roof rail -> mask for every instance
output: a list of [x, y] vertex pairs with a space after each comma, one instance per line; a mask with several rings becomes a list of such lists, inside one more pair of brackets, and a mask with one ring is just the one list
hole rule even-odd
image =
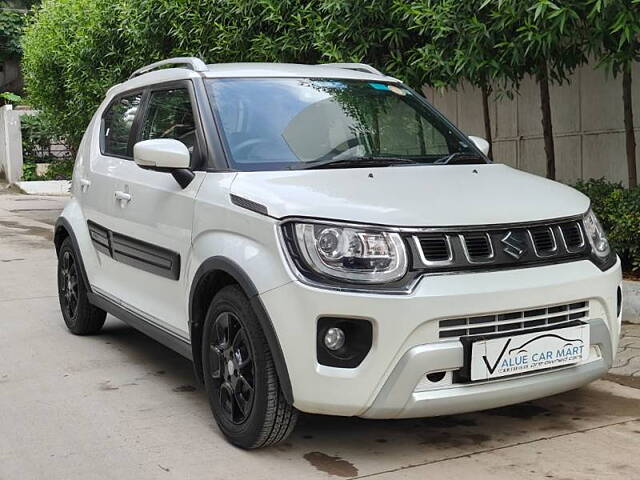
[[207, 66], [201, 59], [194, 57], [177, 57], [159, 61], [143, 67], [133, 72], [128, 79], [130, 79], [157, 69], [164, 66], [169, 65], [179, 66], [182, 68], [187, 68], [196, 72], [201, 72], [209, 70]]
[[340, 68], [357, 71], [379, 75], [384, 75], [383, 73], [371, 66], [363, 63], [328, 63], [324, 64], [320, 64], [319, 66], [329, 66], [337, 68]]

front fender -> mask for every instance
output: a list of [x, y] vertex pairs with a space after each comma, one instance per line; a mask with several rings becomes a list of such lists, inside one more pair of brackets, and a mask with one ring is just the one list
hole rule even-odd
[[277, 239], [277, 223], [269, 221], [254, 222], [250, 238], [241, 232], [235, 233], [227, 231], [209, 231], [198, 235], [195, 239], [193, 245], [189, 271], [190, 284], [193, 284], [196, 272], [205, 261], [212, 257], [224, 258], [235, 264], [240, 266], [255, 287], [255, 293], [260, 294], [293, 281], [286, 268], [286, 261], [283, 257]]
[[228, 230], [207, 230], [200, 233], [194, 239], [188, 270], [189, 288], [189, 325], [195, 369], [198, 376], [202, 375], [201, 356], [201, 338], [204, 319], [210, 302], [217, 290], [223, 286], [218, 280], [221, 273], [241, 286], [248, 298], [264, 333], [272, 355], [283, 393], [289, 402], [293, 404], [293, 395], [287, 367], [277, 333], [283, 325], [278, 326], [284, 319], [271, 319], [260, 298], [260, 294], [293, 281], [288, 273], [277, 239], [277, 224], [272, 218], [250, 215], [249, 219], [240, 214], [232, 217], [236, 225]]
[[201, 340], [202, 324], [204, 320], [204, 313], [209, 306], [202, 304], [202, 298], [208, 298], [213, 292], [202, 292], [202, 285], [208, 286], [212, 284], [204, 280], [210, 275], [217, 275], [221, 273], [235, 280], [241, 287], [247, 296], [267, 341], [278, 376], [282, 391], [288, 401], [293, 405], [293, 393], [287, 366], [280, 342], [273, 323], [261, 300], [257, 290], [252, 280], [242, 267], [230, 259], [220, 256], [216, 256], [207, 259], [201, 264], [196, 272], [191, 286], [189, 298], [189, 326], [192, 343], [192, 354], [197, 376], [202, 375], [201, 356]]

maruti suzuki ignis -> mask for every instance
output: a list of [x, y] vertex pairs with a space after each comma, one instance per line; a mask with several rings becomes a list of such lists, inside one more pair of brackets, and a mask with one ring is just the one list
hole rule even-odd
[[145, 67], [108, 91], [85, 133], [75, 163], [71, 199], [56, 224], [55, 243], [59, 259], [58, 282], [61, 311], [71, 332], [81, 335], [99, 332], [108, 312], [192, 360], [220, 429], [233, 444], [246, 448], [266, 447], [288, 437], [299, 412], [383, 419], [437, 416], [498, 407], [574, 389], [603, 376], [613, 361], [620, 333], [621, 266], [585, 196], [569, 187], [487, 160], [488, 142], [461, 133], [414, 90], [366, 65], [205, 64], [198, 59], [178, 57]]

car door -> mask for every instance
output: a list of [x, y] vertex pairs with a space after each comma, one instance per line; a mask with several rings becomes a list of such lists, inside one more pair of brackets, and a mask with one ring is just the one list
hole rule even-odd
[[[114, 293], [123, 305], [157, 326], [184, 338], [188, 338], [187, 283], [186, 274], [190, 248], [195, 198], [206, 172], [195, 171], [195, 177], [184, 190], [169, 172], [162, 172], [140, 167], [132, 160], [117, 169], [116, 189], [114, 194], [117, 198], [119, 221], [118, 230], [113, 232], [113, 257], [117, 262], [117, 275], [122, 281]], [[191, 80], [186, 80], [153, 87], [146, 93], [143, 110], [135, 136], [138, 141], [159, 138], [171, 138], [183, 142], [191, 152], [192, 167], [202, 164], [206, 149]]]
[[118, 228], [119, 213], [114, 193], [117, 189], [119, 170], [131, 163], [132, 157], [131, 149], [136, 117], [143, 102], [143, 89], [119, 94], [94, 118], [79, 148], [79, 199], [92, 241], [93, 253], [97, 259], [97, 267], [88, 272], [92, 287], [100, 292], [112, 293], [117, 289], [119, 281], [111, 272], [113, 266], [111, 257], [108, 232]]

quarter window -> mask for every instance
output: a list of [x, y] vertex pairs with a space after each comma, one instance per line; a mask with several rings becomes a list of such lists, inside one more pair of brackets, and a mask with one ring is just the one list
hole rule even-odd
[[137, 94], [126, 96], [121, 98], [111, 105], [103, 117], [104, 124], [103, 131], [104, 153], [119, 156], [128, 156], [128, 146], [131, 131], [135, 117], [141, 102], [142, 92]]
[[192, 106], [188, 90], [181, 88], [152, 92], [150, 98], [146, 116], [143, 122], [141, 140], [161, 138], [166, 138], [179, 140], [186, 145], [192, 154], [196, 143], [196, 130]]

